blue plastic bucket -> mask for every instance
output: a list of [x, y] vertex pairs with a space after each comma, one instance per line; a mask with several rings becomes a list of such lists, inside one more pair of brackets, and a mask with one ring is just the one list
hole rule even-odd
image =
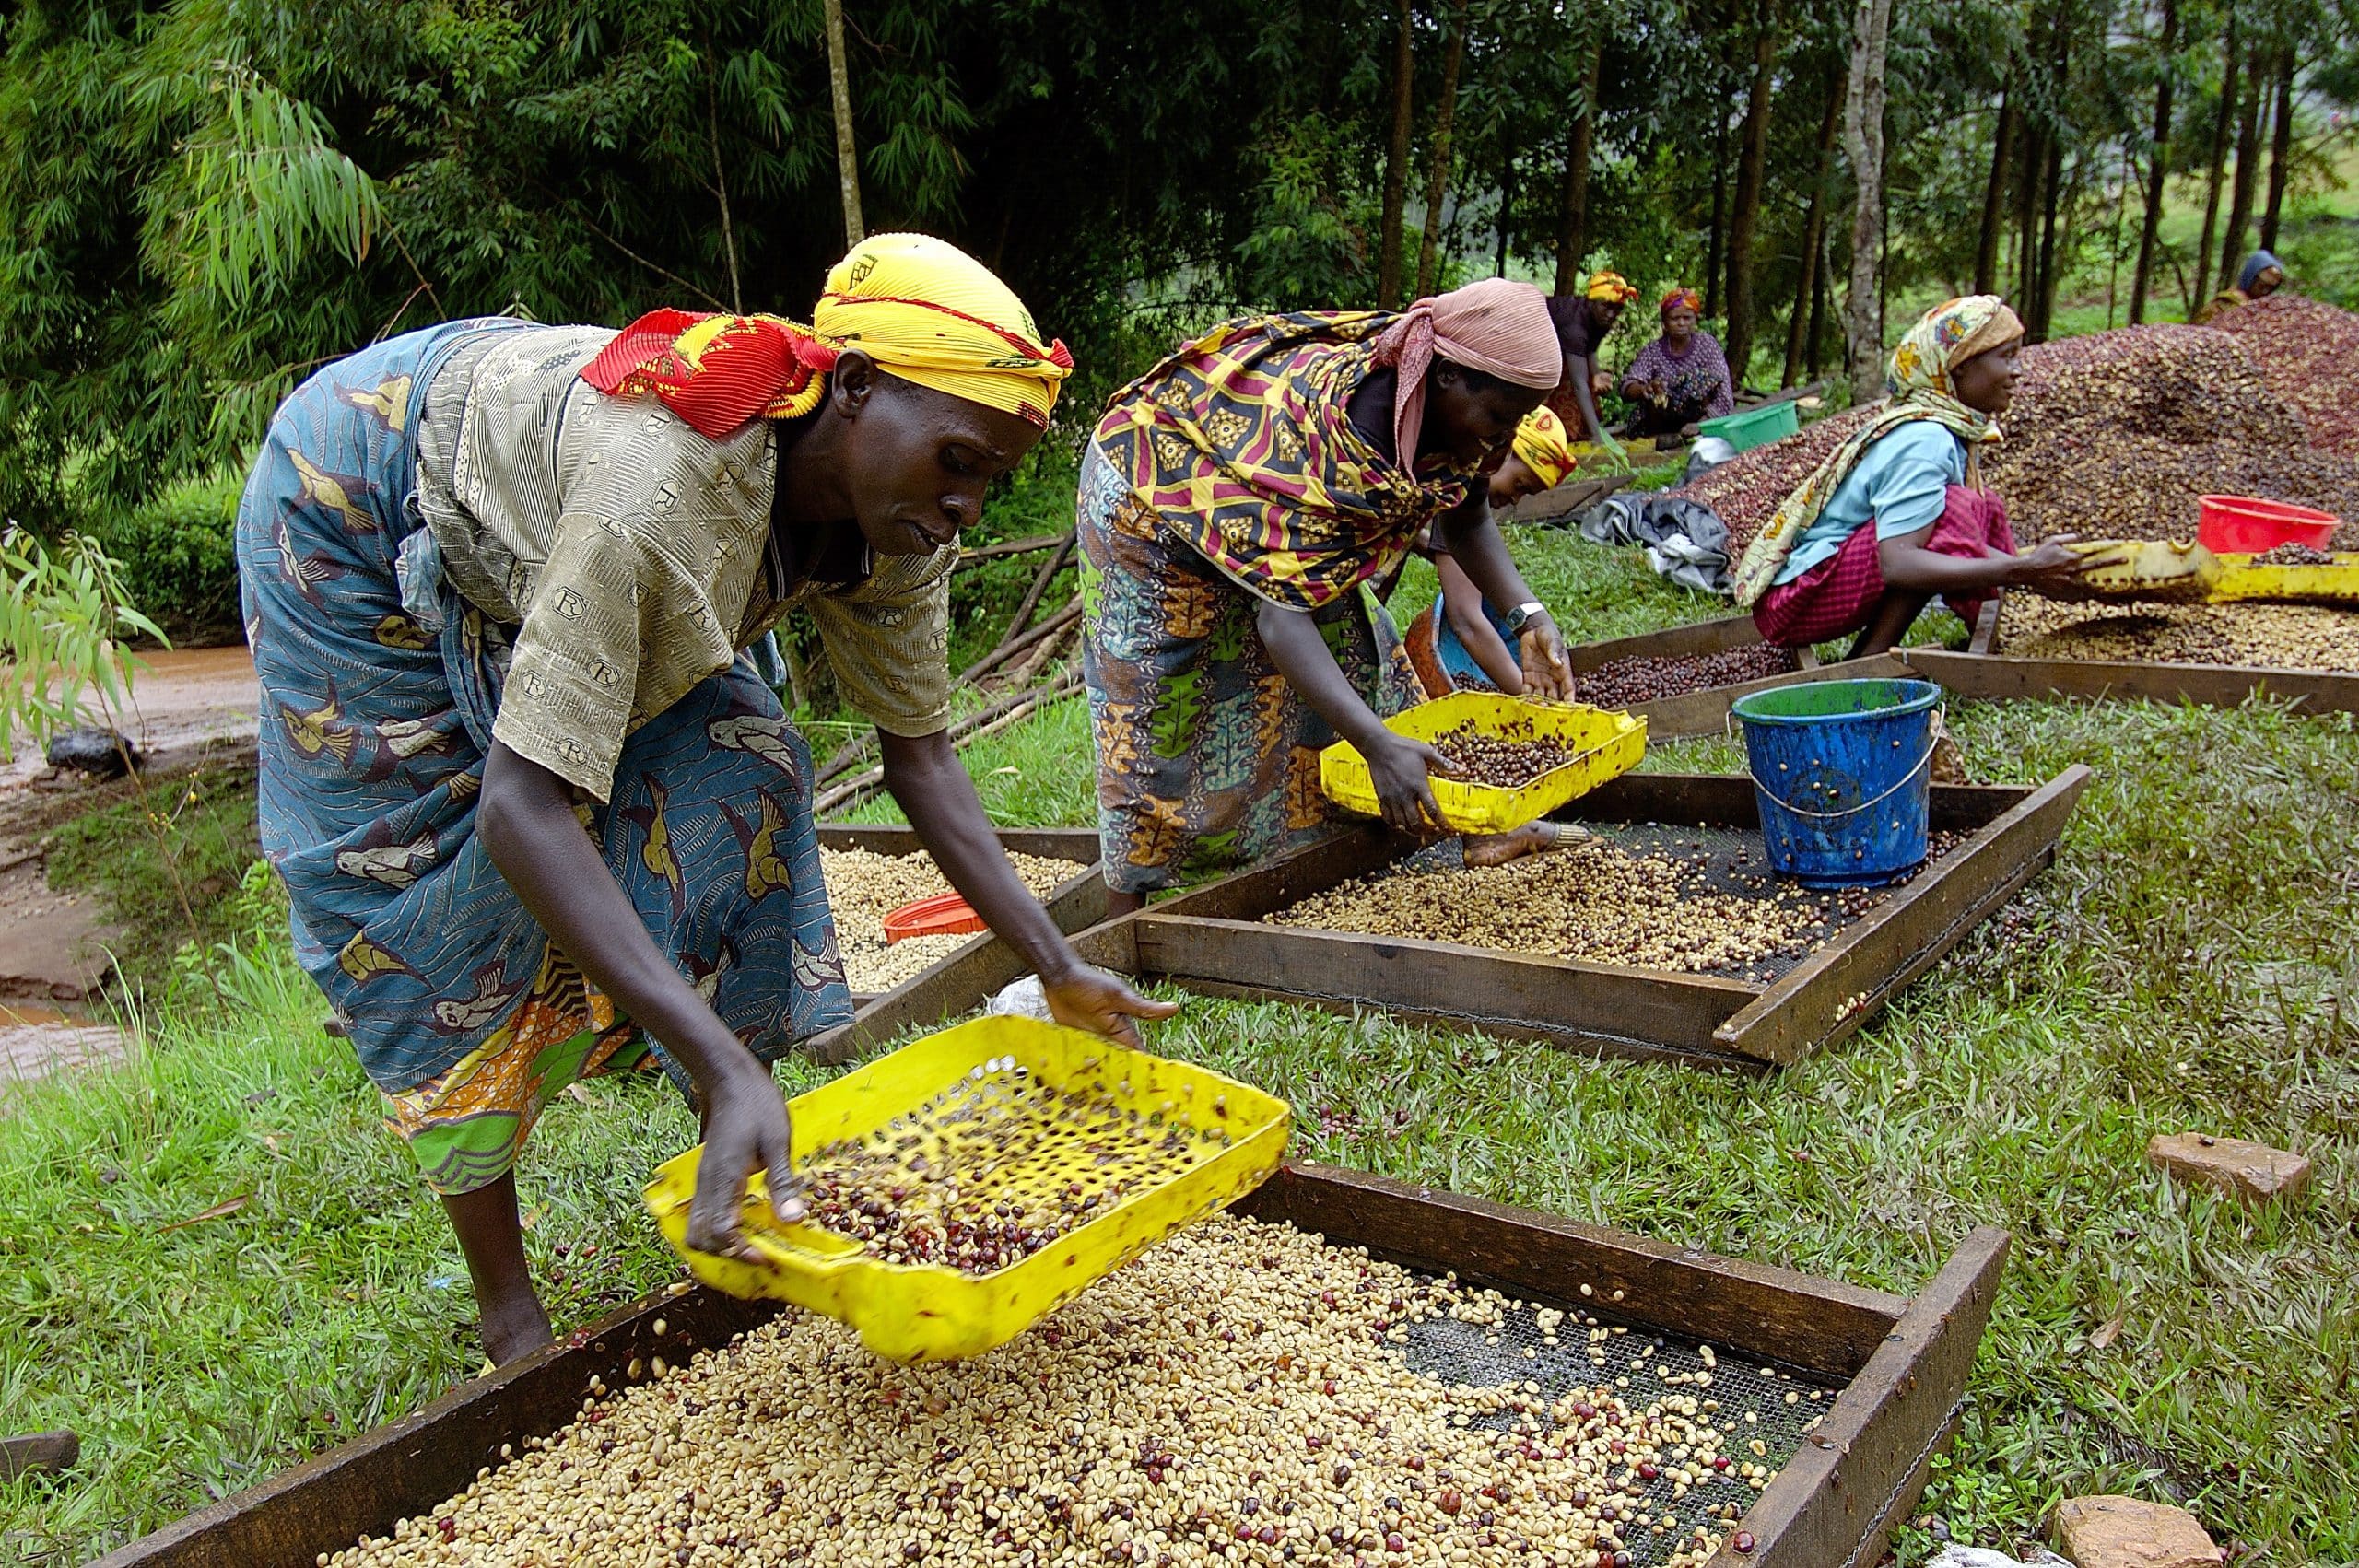
[[1734, 716], [1742, 721], [1765, 841], [1773, 870], [1816, 889], [1875, 885], [1896, 880], [1923, 863], [1928, 854], [1931, 759], [1937, 734], [1941, 687], [1921, 680], [1872, 679], [1799, 684], [1752, 693], [1734, 703]]

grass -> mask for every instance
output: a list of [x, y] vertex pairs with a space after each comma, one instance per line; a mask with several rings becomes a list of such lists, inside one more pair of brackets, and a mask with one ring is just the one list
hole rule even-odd
[[[1964, 1539], [2025, 1545], [2059, 1496], [2099, 1490], [2178, 1497], [2267, 1568], [2359, 1561], [2359, 1024], [2348, 999], [2359, 993], [2359, 725], [2277, 710], [1953, 703], [1951, 723], [1978, 778], [2030, 782], [2080, 761], [2097, 769], [2052, 868], [1851, 1040], [1770, 1080], [1741, 1081], [1265, 1004], [1193, 1000], [1152, 1043], [1267, 1085], [1297, 1107], [1297, 1152], [1897, 1292], [1918, 1289], [1973, 1224], [2010, 1226], [2016, 1247], [1972, 1382], [1964, 1433], [1922, 1505]], [[0, 1402], [14, 1426], [76, 1425], [87, 1455], [73, 1477], [0, 1487], [0, 1529], [37, 1561], [75, 1561], [419, 1404], [474, 1369], [469, 1288], [440, 1210], [416, 1181], [345, 1047], [317, 1033], [319, 1005], [275, 942], [248, 942], [231, 977], [235, 1018], [166, 1017], [130, 1065], [34, 1090], [0, 1124]], [[536, 1267], [566, 1328], [675, 1273], [636, 1203], [637, 1176], [694, 1136], [670, 1091], [635, 1079], [557, 1102], [521, 1172]], [[2149, 1135], [2192, 1127], [2304, 1150], [2318, 1167], [2307, 1204], [2258, 1213], [2168, 1184], [2143, 1162]], [[1009, 821], [1089, 822], [1086, 731], [1072, 704], [976, 746], [968, 760]], [[1733, 751], [1719, 740], [1657, 748], [1649, 767], [1733, 770]], [[1607, 573], [1566, 544], [1522, 544], [1532, 572]], [[1913, 1528], [1899, 1543], [1903, 1564], [1921, 1563], [1934, 1544]], [[240, 1211], [161, 1232], [241, 1194]], [[823, 1076], [798, 1064], [782, 1074], [794, 1090]]]

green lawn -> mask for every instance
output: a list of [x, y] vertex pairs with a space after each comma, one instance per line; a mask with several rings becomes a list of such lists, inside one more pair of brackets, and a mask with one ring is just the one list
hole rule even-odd
[[[1919, 1287], [1973, 1224], [2011, 1226], [2017, 1246], [1973, 1381], [1965, 1434], [1923, 1505], [1959, 1534], [2006, 1546], [2027, 1540], [2058, 1496], [2103, 1489], [2184, 1498], [2217, 1534], [2270, 1568], [2359, 1561], [2359, 726], [2278, 710], [1954, 704], [1951, 723], [1978, 778], [2028, 782], [2081, 761], [2097, 769], [2052, 869], [1851, 1040], [1772, 1079], [1747, 1082], [1274, 1006], [1192, 1001], [1152, 1043], [1263, 1083], [1297, 1106], [1297, 1152], [1900, 1292]], [[0, 1488], [0, 1532], [41, 1561], [73, 1561], [418, 1404], [474, 1369], [469, 1287], [440, 1210], [409, 1173], [346, 1049], [318, 1033], [319, 1003], [269, 941], [232, 969], [233, 1014], [166, 1018], [133, 1065], [30, 1091], [0, 1123], [0, 1402], [12, 1427], [77, 1426], [86, 1456], [74, 1477]], [[637, 1178], [692, 1137], [688, 1117], [663, 1085], [635, 1079], [559, 1101], [536, 1135], [521, 1176], [536, 1261], [565, 1327], [675, 1272], [637, 1205]], [[2260, 1214], [2167, 1185], [2142, 1160], [2149, 1135], [2188, 1128], [2248, 1136], [2306, 1152], [2318, 1165], [2311, 1200]], [[1087, 731], [1072, 703], [969, 753], [989, 800], [1013, 822], [1088, 822]], [[1529, 572], [1567, 596], [1626, 566], [1546, 537], [1520, 544]], [[1650, 767], [1731, 769], [1734, 755], [1720, 741], [1657, 748]], [[1586, 637], [1625, 628], [1601, 605], [1567, 614]], [[1910, 1531], [1901, 1561], [1921, 1562], [1932, 1542]], [[237, 1211], [161, 1231], [242, 1196]]]

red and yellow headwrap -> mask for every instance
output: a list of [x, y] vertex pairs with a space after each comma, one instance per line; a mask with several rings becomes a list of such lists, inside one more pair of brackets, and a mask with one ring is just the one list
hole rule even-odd
[[1684, 287], [1674, 287], [1662, 297], [1659, 308], [1659, 313], [1666, 317], [1674, 309], [1684, 307], [1700, 318], [1703, 312], [1703, 303], [1701, 294], [1694, 288]]
[[1637, 297], [1637, 290], [1624, 276], [1614, 271], [1602, 269], [1590, 275], [1585, 288], [1586, 298], [1626, 304]]
[[1007, 286], [981, 263], [945, 240], [916, 234], [885, 234], [865, 239], [831, 270], [809, 326], [773, 315], [737, 316], [659, 309], [631, 322], [581, 373], [588, 383], [614, 396], [652, 392], [700, 433], [716, 439], [756, 417], [790, 418], [816, 408], [840, 352], [856, 350], [895, 377], [1046, 425], [1061, 383], [1073, 370], [1072, 357], [1062, 342], [1042, 343], [1030, 313]]
[[1543, 404], [1533, 409], [1520, 425], [1513, 439], [1513, 453], [1537, 474], [1548, 489], [1560, 485], [1572, 472], [1577, 462], [1563, 421]]

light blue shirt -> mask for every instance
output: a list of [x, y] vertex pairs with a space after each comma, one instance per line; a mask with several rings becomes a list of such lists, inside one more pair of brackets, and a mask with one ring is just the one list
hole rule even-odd
[[1836, 555], [1856, 530], [1873, 521], [1879, 541], [1916, 532], [1938, 521], [1945, 508], [1947, 486], [1966, 483], [1966, 446], [1952, 431], [1931, 419], [1919, 419], [1895, 427], [1874, 441], [1837, 487], [1822, 513], [1801, 535], [1771, 585], [1785, 585]]

